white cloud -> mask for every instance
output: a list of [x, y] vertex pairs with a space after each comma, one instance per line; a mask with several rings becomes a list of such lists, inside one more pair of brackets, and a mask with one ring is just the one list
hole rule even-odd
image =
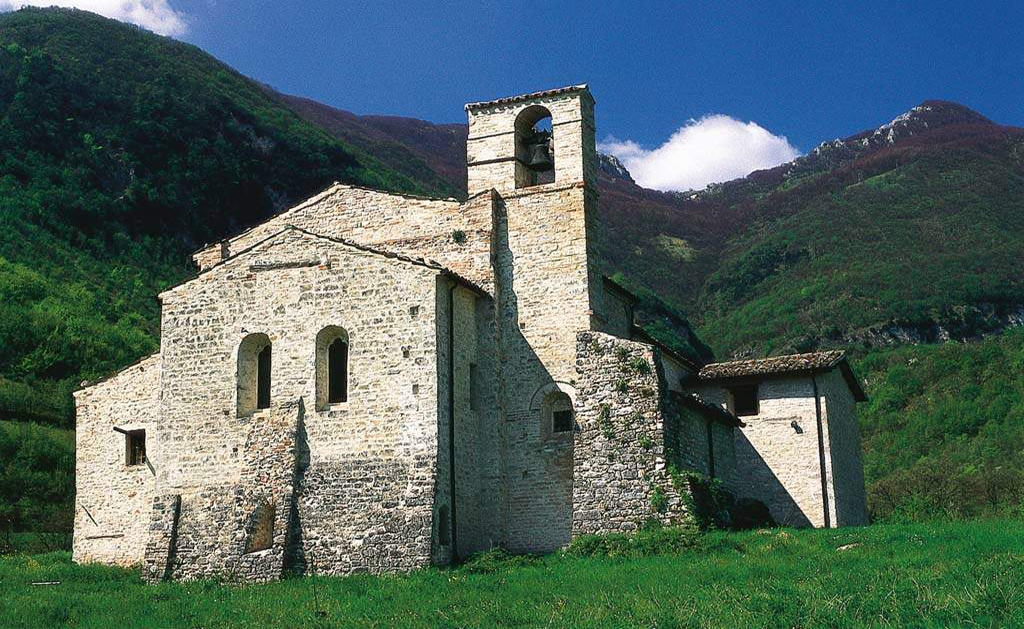
[[774, 135], [754, 122], [744, 122], [725, 115], [715, 114], [704, 116], [698, 120], [691, 119], [658, 148], [648, 151], [632, 140], [620, 140], [610, 136], [598, 146], [600, 151], [614, 155], [626, 166], [639, 186], [660, 190], [677, 190], [702, 189], [710, 183], [721, 182], [744, 176], [756, 170], [767, 168], [792, 160], [801, 153], [782, 136]]
[[16, 10], [25, 6], [49, 7], [53, 6], [77, 8], [141, 26], [159, 34], [173, 36], [185, 34], [187, 27], [185, 15], [171, 7], [168, 0], [0, 0], [0, 11]]

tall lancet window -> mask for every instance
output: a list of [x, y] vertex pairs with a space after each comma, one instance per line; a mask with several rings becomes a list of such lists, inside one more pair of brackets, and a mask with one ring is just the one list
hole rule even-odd
[[272, 364], [271, 345], [267, 344], [258, 354], [257, 374], [257, 409], [265, 409], [270, 407], [271, 368]]
[[251, 415], [255, 410], [269, 408], [271, 396], [271, 342], [268, 336], [262, 333], [254, 333], [246, 336], [240, 343], [237, 362], [237, 412], [240, 417]]
[[347, 401], [348, 344], [344, 339], [339, 337], [329, 344], [328, 355], [328, 382], [329, 386], [328, 397], [328, 403], [338, 403]]
[[350, 388], [350, 339], [346, 330], [338, 326], [326, 326], [316, 335], [315, 364], [316, 391], [317, 409], [323, 409], [331, 405], [344, 403], [349, 400]]

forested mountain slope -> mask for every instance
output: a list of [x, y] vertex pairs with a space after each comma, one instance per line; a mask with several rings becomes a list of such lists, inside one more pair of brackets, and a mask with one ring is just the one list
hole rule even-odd
[[442, 187], [410, 178], [304, 120], [257, 84], [194, 47], [82, 11], [28, 9], [0, 15], [0, 418], [31, 419], [70, 427], [72, 415], [70, 392], [84, 379], [105, 375], [157, 348], [158, 310], [155, 294], [189, 274], [188, 254], [199, 246], [247, 226], [337, 180], [408, 192], [441, 193]]

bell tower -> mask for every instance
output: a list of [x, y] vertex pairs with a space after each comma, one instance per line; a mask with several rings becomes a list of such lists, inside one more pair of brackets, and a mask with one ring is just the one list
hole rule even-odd
[[468, 192], [470, 196], [491, 188], [501, 192], [526, 188], [547, 183], [592, 185], [597, 161], [595, 143], [594, 101], [586, 84], [466, 105], [469, 121], [469, 136], [467, 142]]
[[604, 293], [595, 253], [597, 195], [594, 102], [585, 84], [467, 105], [469, 136], [467, 142], [468, 190], [470, 197], [493, 190], [492, 261], [495, 280], [495, 325], [498, 354], [496, 362], [503, 448], [502, 473], [504, 492], [502, 517], [504, 545], [512, 551], [550, 551], [570, 542], [572, 521], [572, 429], [555, 430], [549, 403], [556, 395], [560, 411], [572, 426], [577, 332], [601, 328]]

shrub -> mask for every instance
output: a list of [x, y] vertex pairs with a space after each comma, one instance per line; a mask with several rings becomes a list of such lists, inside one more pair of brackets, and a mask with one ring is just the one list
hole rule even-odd
[[677, 526], [666, 527], [652, 526], [631, 534], [584, 535], [575, 538], [565, 552], [572, 556], [638, 557], [682, 552], [696, 547], [700, 540], [700, 533], [695, 527]]
[[521, 554], [512, 554], [502, 548], [495, 548], [490, 550], [474, 554], [457, 568], [461, 572], [476, 574], [489, 574], [513, 569], [538, 563], [541, 559], [535, 555]]

